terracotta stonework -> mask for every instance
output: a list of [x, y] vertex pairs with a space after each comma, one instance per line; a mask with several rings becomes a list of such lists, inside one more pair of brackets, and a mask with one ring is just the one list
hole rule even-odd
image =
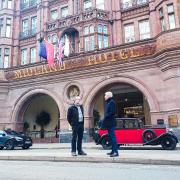
[[[120, 84], [125, 83], [137, 88], [144, 96], [147, 100], [150, 111], [151, 125], [157, 125], [157, 119], [164, 119], [165, 125], [170, 126], [168, 119], [172, 117], [176, 117], [178, 122], [175, 129], [180, 129], [180, 95], [179, 91], [180, 87], [180, 37], [179, 14], [180, 8], [176, 1], [172, 0], [164, 1], [157, 0], [148, 2], [140, 6], [135, 6], [129, 9], [123, 10], [120, 1], [114, 0], [105, 0], [105, 10], [100, 10], [95, 8], [95, 0], [92, 8], [84, 12], [82, 5], [83, 1], [79, 0], [79, 7], [71, 1], [42, 0], [42, 4], [22, 10], [20, 7], [20, 0], [17, 0], [12, 2], [16, 11], [7, 10], [0, 11], [0, 17], [6, 18], [6, 13], [10, 14], [13, 22], [12, 35], [10, 38], [0, 36], [0, 47], [2, 50], [2, 57], [4, 57], [4, 48], [10, 48], [9, 63], [9, 68], [0, 68], [0, 129], [11, 128], [22, 131], [24, 122], [23, 117], [25, 103], [33, 96], [39, 94], [44, 94], [50, 96], [56, 103], [60, 113], [60, 132], [69, 132], [70, 130], [66, 117], [68, 108], [72, 102], [67, 93], [69, 87], [76, 86], [79, 88], [79, 94], [82, 98], [85, 112], [85, 128], [87, 131], [87, 141], [90, 140], [89, 136], [93, 127], [93, 108], [95, 99], [98, 93], [106, 87], [115, 84]], [[75, 52], [65, 59], [62, 67], [57, 61], [51, 68], [45, 61], [40, 62], [38, 54], [39, 46], [37, 40], [42, 36], [47, 37], [56, 33], [59, 39], [63, 33], [67, 31], [68, 33], [75, 32], [76, 29], [79, 34], [79, 38], [76, 42]], [[37, 34], [20, 39], [19, 35], [22, 30], [21, 24], [23, 19], [28, 18], [30, 23], [32, 15], [37, 17]], [[86, 52], [84, 38], [84, 26], [94, 25], [95, 47], [93, 51]], [[98, 49], [98, 24], [103, 24], [108, 26], [108, 36], [109, 48]], [[150, 39], [140, 40], [139, 24], [137, 23], [145, 19], [149, 19], [150, 27]], [[125, 43], [124, 25], [134, 22], [135, 42]], [[172, 29], [169, 28], [167, 5], [173, 3], [174, 8], [175, 22], [176, 27]], [[162, 32], [160, 23], [159, 10], [163, 7], [164, 11], [164, 18], [166, 26], [166, 30]], [[30, 48], [36, 47], [36, 63], [30, 64]], [[21, 65], [21, 50], [27, 48], [27, 65]], [[61, 8], [67, 5], [71, 6], [68, 17], [61, 17]], [[58, 17], [55, 21], [50, 18], [50, 12], [54, 9], [58, 9]]]

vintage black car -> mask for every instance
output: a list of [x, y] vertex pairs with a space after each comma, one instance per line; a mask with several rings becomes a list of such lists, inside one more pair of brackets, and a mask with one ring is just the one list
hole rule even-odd
[[27, 149], [32, 146], [32, 140], [31, 138], [24, 135], [25, 134], [18, 133], [14, 131], [10, 130], [6, 130], [4, 131], [0, 131], [0, 150], [4, 149], [4, 148], [8, 150], [12, 150], [16, 147], [22, 147], [23, 149]]

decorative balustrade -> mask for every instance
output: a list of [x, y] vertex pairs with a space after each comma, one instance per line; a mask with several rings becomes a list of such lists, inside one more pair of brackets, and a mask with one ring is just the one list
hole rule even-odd
[[80, 14], [72, 16], [68, 16], [64, 18], [61, 18], [57, 20], [52, 22], [48, 22], [47, 25], [47, 31], [51, 31], [57, 28], [62, 28], [69, 27], [73, 25], [75, 25], [81, 22], [91, 20], [95, 18], [103, 20], [109, 20], [109, 12], [97, 9], [90, 9], [92, 10], [85, 11]]
[[126, 10], [137, 7], [144, 5], [149, 3], [149, 0], [127, 0], [122, 3], [121, 4], [121, 10]]
[[20, 32], [20, 39], [23, 39], [35, 36], [37, 32], [37, 30], [35, 29], [30, 29], [32, 30], [23, 31], [25, 32]]

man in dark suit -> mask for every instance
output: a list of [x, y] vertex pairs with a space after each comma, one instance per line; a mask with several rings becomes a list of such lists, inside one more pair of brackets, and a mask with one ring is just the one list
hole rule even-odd
[[77, 146], [78, 155], [87, 155], [82, 149], [82, 142], [84, 130], [84, 113], [83, 106], [79, 104], [81, 99], [78, 95], [77, 97], [75, 97], [74, 103], [70, 108], [69, 106], [67, 117], [68, 121], [72, 128], [72, 141], [71, 145], [72, 149], [71, 150], [72, 156], [77, 156], [76, 152], [76, 148]]
[[118, 152], [118, 148], [115, 134], [115, 128], [116, 124], [115, 115], [115, 101], [113, 100], [113, 96], [112, 92], [106, 92], [104, 97], [106, 102], [106, 104], [104, 114], [104, 119], [102, 123], [103, 127], [107, 129], [108, 130], [108, 134], [111, 142], [112, 144], [112, 150], [110, 153], [106, 153], [111, 156], [109, 157], [114, 157], [119, 156]]

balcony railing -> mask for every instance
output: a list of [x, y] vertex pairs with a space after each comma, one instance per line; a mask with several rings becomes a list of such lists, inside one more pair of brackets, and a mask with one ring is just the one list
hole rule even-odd
[[95, 9], [90, 9], [92, 10], [82, 12], [82, 13], [72, 16], [68, 16], [64, 18], [57, 19], [56, 21], [47, 22], [47, 31], [51, 31], [57, 28], [63, 28], [72, 26], [84, 21], [84, 22], [87, 21], [94, 19], [94, 18], [102, 20], [108, 20], [110, 19], [109, 14], [109, 12], [103, 10]]
[[31, 37], [36, 36], [37, 30], [35, 29], [30, 29], [32, 30], [23, 31], [25, 32], [20, 32], [20, 39], [23, 39]]
[[28, 9], [32, 7], [38, 6], [37, 5], [37, 0], [31, 0], [25, 3], [21, 3], [21, 11]]
[[129, 1], [122, 3], [121, 4], [121, 10], [127, 10], [132, 8], [136, 8], [137, 7], [142, 6], [149, 3], [149, 0], [129, 0]]

